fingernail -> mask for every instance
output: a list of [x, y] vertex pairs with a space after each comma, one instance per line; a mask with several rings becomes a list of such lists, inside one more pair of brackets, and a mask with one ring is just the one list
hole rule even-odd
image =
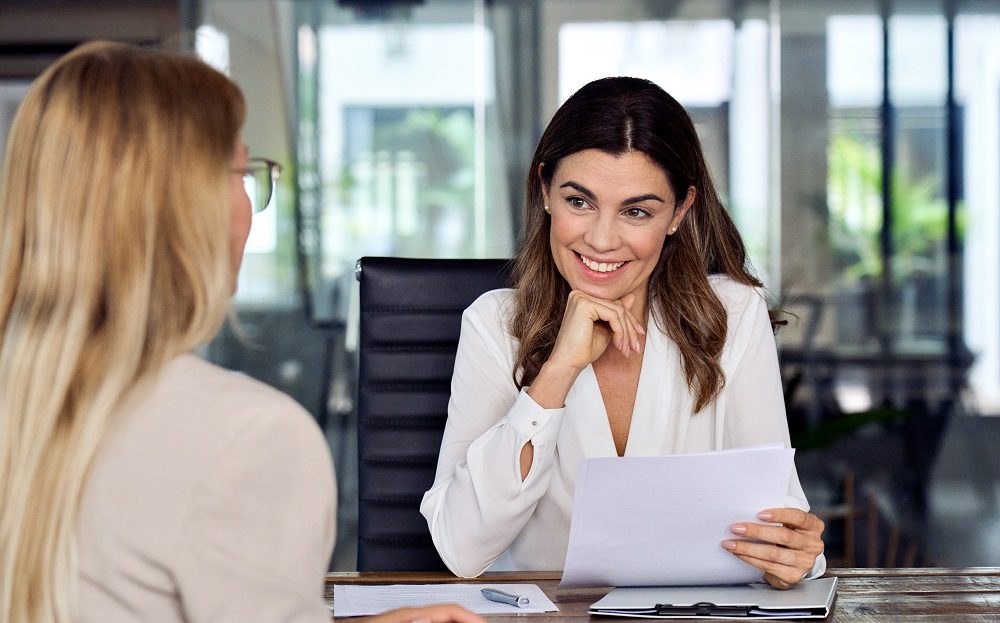
[[767, 511], [763, 511], [758, 514], [758, 517], [762, 520], [766, 521], [770, 521], [772, 519], [772, 515], [771, 512]]
[[734, 550], [736, 547], [736, 542], [731, 540], [727, 540], [722, 542], [722, 546], [726, 549], [729, 550]]
[[641, 326], [637, 326], [638, 331], [642, 334], [646, 334], [646, 330]]
[[733, 524], [731, 527], [731, 531], [736, 534], [744, 534], [748, 531], [744, 524]]
[[635, 340], [633, 343], [633, 347], [635, 351], [636, 352], [640, 352], [641, 348], [639, 340]]

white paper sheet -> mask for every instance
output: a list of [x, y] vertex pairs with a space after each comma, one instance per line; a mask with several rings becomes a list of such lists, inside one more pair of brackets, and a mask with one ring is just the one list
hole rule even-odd
[[[415, 585], [334, 585], [334, 617], [343, 617], [375, 615], [394, 609], [405, 607], [419, 607], [445, 603], [456, 603], [478, 614], [509, 614], [555, 612], [559, 610], [537, 585], [530, 584], [479, 583], [475, 584], [442, 583]], [[488, 600], [480, 594], [482, 588], [494, 588], [513, 594], [528, 597], [530, 602], [526, 607], [518, 607]]]
[[793, 464], [794, 450], [773, 445], [688, 455], [583, 459], [577, 481], [568, 550], [561, 587], [588, 586], [650, 586], [744, 584], [760, 580], [763, 572], [735, 557], [720, 545], [723, 540], [737, 538], [728, 528], [738, 521], [760, 522], [755, 515], [763, 509], [784, 506]]

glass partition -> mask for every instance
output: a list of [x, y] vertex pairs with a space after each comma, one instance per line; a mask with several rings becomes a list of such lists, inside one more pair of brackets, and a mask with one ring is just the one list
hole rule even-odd
[[12, 122], [18, 106], [26, 93], [31, 82], [23, 79], [0, 79], [0, 166], [2, 166], [2, 157], [6, 149], [6, 140], [9, 128]]
[[[299, 67], [299, 157], [306, 167], [301, 170], [300, 186], [307, 189], [302, 206], [305, 239], [309, 242], [310, 276], [319, 293], [325, 285], [352, 281], [354, 261], [364, 255], [427, 257], [508, 257], [512, 251], [511, 216], [513, 209], [502, 174], [501, 139], [492, 114], [495, 109], [492, 38], [485, 22], [485, 3], [440, 0], [412, 5], [404, 3], [374, 9], [366, 5], [325, 3], [297, 6]], [[323, 299], [312, 301], [319, 316], [337, 315], [336, 310], [324, 310]]]
[[[853, 468], [886, 477], [913, 518], [925, 517], [930, 471], [953, 413], [1000, 413], [1000, 231], [996, 174], [1000, 167], [1000, 9], [991, 2], [758, 0], [740, 2], [677, 0], [444, 0], [375, 2], [299, 0], [202, 0], [200, 18], [216, 52], [247, 94], [251, 113], [245, 135], [253, 153], [279, 159], [286, 167], [272, 207], [256, 223], [236, 302], [248, 334], [267, 349], [246, 349], [231, 335], [213, 345], [214, 356], [285, 388], [312, 409], [328, 429], [341, 481], [341, 569], [351, 566], [355, 319], [353, 262], [362, 255], [501, 257], [512, 254], [520, 222], [526, 168], [542, 128], [561, 101], [589, 79], [612, 74], [642, 75], [659, 83], [691, 111], [721, 192], [748, 245], [773, 306], [788, 313], [789, 324], [778, 336], [789, 418], [810, 495], [822, 501], [823, 485], [840, 444], [854, 444]], [[893, 460], [863, 450], [865, 434], [873, 435]]]

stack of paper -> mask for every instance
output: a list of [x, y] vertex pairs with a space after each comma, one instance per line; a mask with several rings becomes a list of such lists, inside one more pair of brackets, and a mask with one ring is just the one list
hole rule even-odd
[[763, 572], [736, 557], [720, 545], [723, 540], [737, 538], [729, 529], [734, 522], [757, 521], [757, 513], [766, 508], [783, 507], [792, 471], [794, 450], [776, 445], [706, 453], [657, 457], [583, 459], [577, 481], [568, 550], [561, 586], [653, 586], [743, 584], [760, 580]]

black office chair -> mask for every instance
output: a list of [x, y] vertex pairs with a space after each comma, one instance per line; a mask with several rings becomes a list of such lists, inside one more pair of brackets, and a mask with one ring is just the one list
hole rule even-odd
[[360, 297], [359, 395], [358, 399], [359, 515], [358, 571], [427, 571], [446, 570], [433, 544], [424, 518], [418, 512], [423, 493], [432, 486], [446, 417], [462, 312], [483, 292], [510, 285], [511, 260], [453, 260], [364, 257], [357, 262]]

